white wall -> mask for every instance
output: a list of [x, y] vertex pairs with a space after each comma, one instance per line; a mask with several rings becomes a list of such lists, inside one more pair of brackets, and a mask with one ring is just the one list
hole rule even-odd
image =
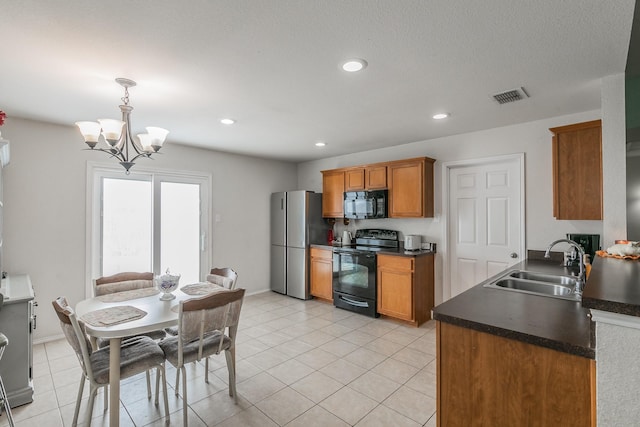
[[[361, 220], [350, 223], [349, 229], [381, 227], [398, 230], [405, 234], [420, 234], [424, 240], [438, 243], [441, 249], [445, 231], [439, 217], [442, 211], [442, 162], [471, 159], [525, 152], [526, 210], [526, 248], [531, 249], [544, 249], [553, 240], [565, 237], [566, 233], [591, 233], [603, 235], [602, 221], [558, 221], [553, 218], [551, 134], [549, 128], [601, 118], [600, 110], [592, 111], [499, 128], [424, 141], [349, 155], [302, 163], [298, 167], [298, 182], [301, 187], [317, 191], [322, 191], [321, 170], [415, 157], [426, 156], [436, 159], [434, 171], [435, 179], [435, 218], [413, 219]], [[442, 271], [444, 254], [440, 251], [436, 258], [436, 303], [442, 302]], [[336, 231], [340, 232], [345, 226], [336, 223]], [[618, 208], [624, 210], [624, 204]]]
[[602, 247], [606, 248], [612, 245], [616, 239], [627, 239], [626, 178], [626, 135], [625, 100], [625, 75], [621, 74], [609, 76], [602, 78], [601, 97], [602, 121], [602, 137], [603, 187], [603, 232]]
[[[105, 154], [83, 151], [85, 145], [75, 127], [19, 119], [10, 117], [1, 129], [3, 137], [11, 142], [11, 162], [4, 170], [4, 238], [3, 269], [11, 274], [26, 273], [30, 275], [36, 292], [38, 325], [34, 338], [38, 340], [61, 334], [60, 328], [50, 303], [55, 297], [65, 295], [73, 305], [85, 297], [86, 161], [113, 162]], [[238, 284], [251, 293], [269, 289], [269, 205], [271, 192], [297, 189], [296, 168], [294, 164], [217, 152], [172, 144], [169, 139], [160, 156], [154, 156], [155, 160], [141, 159], [138, 163], [150, 167], [207, 172], [213, 174], [212, 213], [221, 215], [221, 222], [213, 224], [213, 244], [211, 266], [232, 266], [239, 274]]]

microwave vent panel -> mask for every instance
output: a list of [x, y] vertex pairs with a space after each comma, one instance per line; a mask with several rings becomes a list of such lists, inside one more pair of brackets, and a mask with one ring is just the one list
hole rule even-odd
[[515, 89], [510, 90], [500, 93], [492, 95], [493, 99], [499, 104], [503, 104], [518, 101], [529, 97], [524, 88], [520, 87]]

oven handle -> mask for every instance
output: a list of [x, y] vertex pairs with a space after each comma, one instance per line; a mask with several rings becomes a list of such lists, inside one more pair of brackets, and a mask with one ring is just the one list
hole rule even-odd
[[356, 301], [341, 295], [338, 298], [354, 306], [367, 308], [370, 305], [366, 302]]
[[345, 251], [334, 249], [334, 254], [342, 255], [343, 254], [347, 254], [351, 255], [355, 254], [357, 255], [361, 255], [367, 258], [375, 258], [376, 254], [366, 251]]

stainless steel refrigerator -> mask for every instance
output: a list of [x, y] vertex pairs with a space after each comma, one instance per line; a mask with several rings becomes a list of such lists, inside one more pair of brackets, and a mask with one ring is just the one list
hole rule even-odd
[[314, 243], [326, 243], [329, 227], [322, 217], [322, 194], [303, 190], [273, 193], [271, 197], [271, 264], [270, 282], [271, 290], [279, 293], [306, 300], [310, 298], [309, 285], [309, 244]]

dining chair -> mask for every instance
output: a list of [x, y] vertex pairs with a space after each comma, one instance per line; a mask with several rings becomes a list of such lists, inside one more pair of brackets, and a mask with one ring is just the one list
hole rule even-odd
[[[0, 377], [0, 416], [2, 413], [2, 408], [4, 408], [8, 421], [10, 427], [14, 427], [14, 422], [11, 411], [10, 404], [8, 400], [8, 396], [1, 375]], [[5, 349], [9, 342], [7, 337], [4, 334], [0, 333], [0, 361]], [[2, 298], [0, 293], [0, 300]]]
[[[94, 296], [101, 296], [114, 293], [138, 289], [150, 288], [154, 286], [154, 274], [151, 272], [123, 272], [118, 274], [98, 278], [93, 281]], [[140, 334], [155, 340], [163, 339], [166, 335], [163, 329]], [[109, 339], [99, 339], [96, 342], [97, 347], [101, 348], [108, 345]]]
[[[123, 272], [108, 276], [101, 277], [93, 281], [94, 296], [102, 296], [132, 290], [150, 288], [154, 287], [154, 274], [151, 272]], [[149, 337], [154, 340], [160, 340], [165, 338], [166, 332], [162, 329], [144, 333], [140, 335]], [[92, 338], [92, 343], [95, 348], [102, 348], [109, 345], [109, 339], [101, 338]], [[151, 382], [149, 372], [146, 373], [148, 399], [151, 397]], [[133, 338], [133, 336], [123, 338], [123, 340]]]
[[214, 283], [224, 287], [228, 289], [235, 289], [237, 281], [238, 275], [233, 269], [226, 267], [221, 268], [212, 268], [206, 278], [208, 282]]
[[[208, 357], [224, 351], [229, 378], [229, 394], [237, 404], [235, 352], [235, 343], [240, 315], [245, 289], [238, 289], [227, 291], [219, 292], [179, 302], [178, 336], [169, 337], [159, 343], [165, 355], [166, 359], [182, 373], [183, 422], [186, 427], [188, 412], [187, 385], [185, 364], [206, 359], [205, 373], [205, 382], [208, 382]], [[176, 384], [175, 394], [178, 395], [179, 386]]]
[[[110, 348], [94, 349], [84, 328], [84, 323], [77, 319], [75, 312], [68, 304], [66, 298], [59, 297], [51, 303], [59, 319], [61, 327], [67, 340], [75, 352], [82, 369], [82, 374], [78, 392], [72, 425], [76, 427], [85, 381], [88, 380], [90, 385], [89, 399], [86, 416], [86, 425], [90, 426], [94, 403], [97, 391], [100, 387], [105, 387], [105, 397], [108, 391]], [[162, 380], [164, 397], [164, 409], [168, 421], [169, 413], [165, 372], [165, 360], [163, 350], [151, 338], [144, 336], [138, 336], [122, 341], [120, 355], [120, 370], [121, 380], [144, 372], [148, 373], [153, 368], [157, 369], [155, 405], [158, 406], [160, 380]], [[105, 399], [105, 411], [107, 404], [107, 400]]]
[[[206, 281], [223, 287], [230, 290], [235, 289], [237, 281], [238, 275], [232, 268], [227, 267], [218, 268], [216, 267], [211, 269], [209, 274], [206, 277]], [[170, 327], [163, 329], [167, 334], [175, 337], [178, 333], [177, 327]], [[178, 386], [176, 381], [176, 388]]]

